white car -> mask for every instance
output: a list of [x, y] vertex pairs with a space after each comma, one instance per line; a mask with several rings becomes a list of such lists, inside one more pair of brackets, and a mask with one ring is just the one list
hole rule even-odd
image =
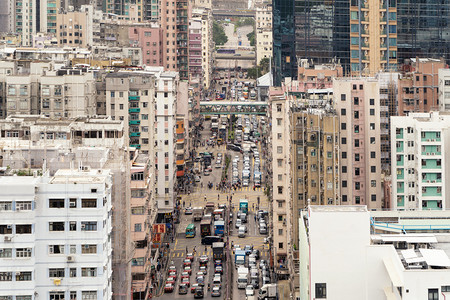
[[253, 285], [247, 285], [246, 290], [245, 288], [245, 292], [246, 296], [253, 296], [254, 294], [254, 289]]

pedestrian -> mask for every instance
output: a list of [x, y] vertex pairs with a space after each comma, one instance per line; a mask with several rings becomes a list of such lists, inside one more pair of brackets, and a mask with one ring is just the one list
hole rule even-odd
[[204, 196], [204, 200], [206, 203], [207, 198], [205, 194]]
[[188, 247], [186, 245], [186, 253], [188, 253]]
[[220, 197], [220, 196], [218, 193], [218, 201]]
[[185, 201], [183, 199], [183, 207], [185, 207]]

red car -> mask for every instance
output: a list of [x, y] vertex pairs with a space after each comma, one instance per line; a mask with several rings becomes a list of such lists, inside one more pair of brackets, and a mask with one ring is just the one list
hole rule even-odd
[[174, 271], [169, 271], [168, 276], [169, 277], [175, 277], [176, 278], [177, 277], [177, 273]]
[[181, 280], [181, 284], [185, 284], [186, 286], [190, 287], [190, 282], [189, 278], [182, 278]]
[[176, 280], [174, 277], [169, 277], [168, 279], [167, 277], [166, 284], [170, 284], [169, 283], [174, 285]]
[[191, 288], [191, 293], [194, 293], [196, 288], [200, 286], [199, 285], [198, 283], [194, 283]]
[[170, 266], [168, 271], [170, 272], [174, 272], [177, 273], [177, 270], [175, 266]]
[[164, 291], [168, 293], [172, 293], [174, 290], [174, 285], [170, 283], [167, 283], [164, 288]]
[[190, 259], [186, 259], [183, 261], [183, 265], [184, 267], [187, 266], [191, 266], [191, 262], [192, 263]]
[[187, 259], [189, 259], [192, 263], [194, 261], [194, 257], [193, 253], [187, 253], [186, 258]]
[[181, 279], [186, 278], [190, 278], [190, 274], [187, 272], [185, 271], [181, 273]]
[[184, 272], [190, 273], [189, 274], [190, 276], [192, 274], [192, 270], [191, 266], [185, 266], [184, 268]]

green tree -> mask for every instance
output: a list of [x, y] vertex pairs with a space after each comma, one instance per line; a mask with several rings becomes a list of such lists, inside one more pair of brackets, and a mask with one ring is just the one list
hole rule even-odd
[[248, 77], [253, 79], [257, 79], [257, 78], [262, 76], [269, 72], [269, 64], [270, 62], [268, 58], [262, 58], [258, 66], [253, 68], [249, 68], [247, 72], [248, 73]]
[[228, 41], [228, 37], [227, 37], [223, 28], [218, 22], [214, 21], [213, 24], [213, 40], [217, 46], [223, 45]]
[[248, 32], [247, 37], [250, 43], [250, 46], [255, 46], [256, 42], [255, 41], [255, 31], [253, 31], [249, 33]]

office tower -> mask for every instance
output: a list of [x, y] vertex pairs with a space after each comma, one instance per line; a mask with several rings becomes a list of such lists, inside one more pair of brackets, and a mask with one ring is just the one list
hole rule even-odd
[[413, 57], [438, 58], [444, 57], [448, 64], [450, 57], [450, 37], [448, 29], [450, 25], [450, 1], [446, 0], [434, 0], [418, 1], [412, 0], [398, 1], [390, 0], [391, 4], [397, 2], [397, 24], [398, 40], [397, 42], [399, 63], [404, 63], [405, 60]]
[[380, 125], [380, 91], [378, 79], [370, 78], [364, 79], [335, 79], [333, 83], [333, 92], [335, 107], [340, 118], [340, 151], [341, 155], [340, 162], [341, 168], [340, 172], [341, 188], [341, 204], [359, 204], [366, 205], [371, 209], [378, 209], [382, 207], [381, 168]]
[[281, 86], [284, 77], [295, 77], [296, 75], [295, 30], [294, 1], [292, 0], [273, 0], [273, 60], [274, 86]]
[[395, 5], [395, 1], [390, 1], [368, 0], [352, 0], [350, 3], [350, 46], [351, 76], [372, 76], [381, 70], [397, 70], [397, 9]]
[[81, 168], [77, 169], [60, 169], [51, 177], [47, 171], [40, 177], [35, 170], [34, 176], [0, 176], [0, 199], [1, 207], [0, 236], [0, 254], [2, 265], [0, 289], [7, 293], [6, 299], [32, 299], [39, 295], [44, 295], [49, 299], [112, 299], [112, 246], [111, 241], [112, 223], [112, 174], [110, 170]]
[[450, 208], [450, 204], [448, 200], [447, 181], [449, 162], [445, 154], [445, 149], [450, 131], [450, 115], [435, 112], [429, 113], [411, 113], [407, 116], [392, 117], [391, 139], [393, 160], [392, 167], [392, 196], [393, 208], [401, 210], [445, 210]]
[[348, 0], [337, 0], [332, 2], [320, 0], [310, 1], [303, 0], [295, 2], [291, 0], [273, 0], [273, 17], [274, 81], [275, 85], [280, 85], [282, 77], [296, 77], [296, 59], [308, 59], [315, 63], [328, 63], [335, 59], [344, 67], [344, 74], [348, 71], [350, 60], [350, 23], [349, 8], [350, 4]]

